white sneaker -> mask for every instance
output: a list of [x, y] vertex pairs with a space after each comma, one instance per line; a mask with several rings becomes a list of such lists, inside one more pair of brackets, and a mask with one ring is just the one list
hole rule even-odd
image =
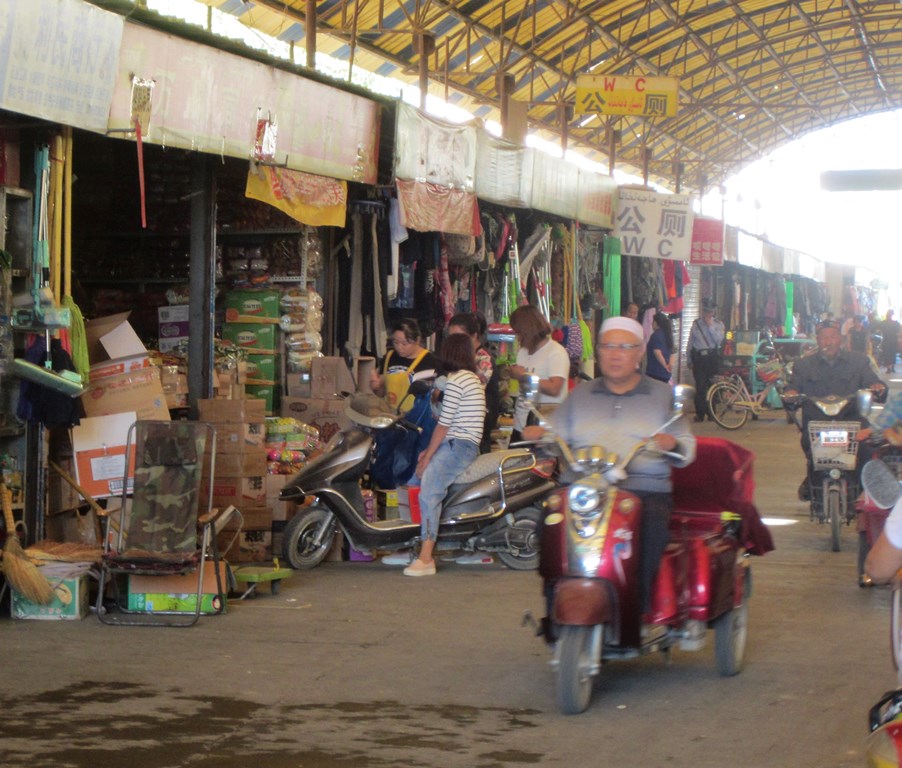
[[411, 564], [414, 559], [414, 555], [412, 551], [403, 551], [382, 557], [381, 562], [387, 565], [395, 565], [406, 566]]

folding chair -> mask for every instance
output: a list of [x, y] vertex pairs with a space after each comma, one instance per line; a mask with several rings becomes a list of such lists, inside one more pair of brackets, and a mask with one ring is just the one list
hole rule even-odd
[[[193, 626], [201, 615], [205, 565], [209, 553], [214, 566], [218, 601], [214, 600], [215, 613], [221, 613], [225, 604], [225, 591], [221, 576], [214, 532], [224, 525], [226, 513], [238, 512], [231, 507], [221, 515], [212, 508], [212, 483], [208, 479], [214, 477], [216, 432], [212, 426], [205, 423], [181, 421], [137, 421], [129, 428], [126, 449], [121, 508], [118, 514], [107, 514], [97, 602], [97, 615], [105, 624], [149, 626]], [[196, 573], [197, 580], [190, 579], [195, 598], [193, 612], [168, 608], [164, 600], [159, 610], [147, 605], [129, 605], [128, 583], [133, 576], [169, 576]], [[112, 597], [112, 604], [104, 601], [108, 587]], [[133, 465], [134, 483], [128, 479]]]

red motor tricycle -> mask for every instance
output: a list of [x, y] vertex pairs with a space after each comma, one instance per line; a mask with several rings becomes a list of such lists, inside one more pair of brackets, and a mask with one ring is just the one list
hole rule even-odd
[[640, 445], [619, 463], [599, 448], [571, 452], [561, 445], [565, 460], [580, 479], [548, 496], [543, 526], [540, 563], [550, 610], [543, 624], [544, 634], [554, 648], [558, 703], [563, 713], [578, 714], [589, 706], [594, 681], [604, 662], [661, 651], [668, 654], [675, 645], [686, 651], [702, 649], [709, 627], [715, 631], [715, 657], [720, 674], [736, 675], [742, 667], [747, 633], [747, 601], [751, 592], [750, 554], [763, 554], [774, 548], [772, 539], [753, 502], [753, 453], [732, 442], [721, 438], [698, 438], [696, 462], [686, 468], [673, 470], [675, 510], [670, 523], [670, 541], [663, 556], [653, 590], [650, 613], [642, 615], [639, 600], [639, 539], [642, 534], [642, 504], [637, 496], [617, 486], [628, 474], [630, 460], [647, 445]]

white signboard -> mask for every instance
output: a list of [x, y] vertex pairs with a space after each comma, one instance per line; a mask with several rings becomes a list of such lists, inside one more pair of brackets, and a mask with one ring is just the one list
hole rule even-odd
[[518, 207], [529, 207], [531, 203], [531, 190], [533, 171], [533, 158], [535, 150], [493, 135], [484, 130], [479, 130], [477, 136], [477, 157], [475, 186], [477, 195], [480, 199], [503, 205]]
[[275, 137], [272, 161], [281, 166], [318, 175], [373, 184], [377, 177], [379, 106], [375, 101], [242, 57], [128, 22], [123, 33], [123, 46], [109, 118], [109, 129], [123, 132], [133, 128], [132, 78], [153, 83], [150, 117], [142, 139], [151, 143], [247, 159], [253, 156], [262, 119]]
[[100, 133], [105, 132], [115, 79], [124, 22], [122, 17], [77, 0], [1, 0], [0, 5], [0, 108]]
[[621, 239], [623, 255], [689, 261], [691, 253], [693, 222], [692, 197], [686, 195], [668, 194], [642, 189], [635, 189], [619, 187], [617, 210], [614, 221], [614, 235]]
[[579, 173], [578, 200], [577, 218], [580, 222], [609, 229], [613, 227], [614, 208], [617, 194], [617, 185], [613, 178], [607, 175], [580, 168]]
[[579, 170], [578, 166], [537, 150], [535, 154], [532, 193], [532, 207], [543, 212], [556, 214], [569, 219], [576, 219], [579, 207], [578, 195], [579, 177]]
[[470, 192], [475, 191], [477, 148], [477, 129], [474, 123], [455, 124], [431, 116], [401, 101], [398, 106], [395, 151], [395, 174], [398, 179], [436, 184], [442, 187]]

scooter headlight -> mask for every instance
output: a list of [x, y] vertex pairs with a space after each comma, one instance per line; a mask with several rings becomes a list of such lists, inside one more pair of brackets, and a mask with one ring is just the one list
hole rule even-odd
[[588, 485], [577, 484], [572, 487], [569, 492], [568, 502], [571, 510], [576, 513], [582, 515], [595, 511], [602, 500], [603, 493], [599, 488]]
[[816, 399], [815, 403], [820, 410], [827, 416], [832, 417], [838, 416], [849, 403], [849, 398], [835, 400], [827, 399]]

